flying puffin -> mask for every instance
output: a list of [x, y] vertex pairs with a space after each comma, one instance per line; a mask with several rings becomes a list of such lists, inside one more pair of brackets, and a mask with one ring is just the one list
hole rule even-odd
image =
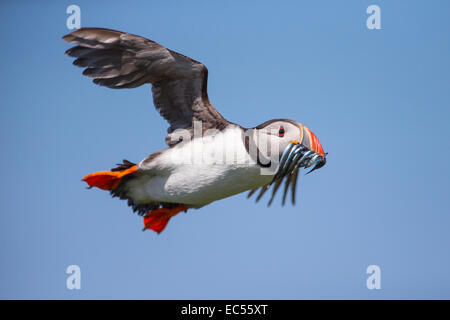
[[164, 230], [171, 217], [190, 208], [200, 208], [212, 202], [249, 190], [249, 197], [260, 188], [257, 202], [273, 184], [271, 202], [284, 179], [283, 206], [290, 186], [292, 201], [295, 205], [295, 190], [299, 169], [311, 167], [311, 171], [322, 167], [326, 161], [326, 155], [317, 137], [304, 125], [290, 119], [278, 119], [270, 120], [253, 128], [246, 128], [226, 120], [210, 103], [207, 92], [208, 70], [203, 64], [143, 37], [104, 28], [81, 28], [63, 37], [65, 41], [76, 45], [65, 52], [76, 59], [72, 64], [85, 68], [83, 75], [93, 78], [95, 84], [115, 89], [132, 88], [151, 83], [154, 106], [170, 125], [165, 140], [169, 148], [154, 152], [137, 164], [125, 160], [109, 171], [105, 171], [89, 174], [82, 179], [91, 187], [110, 191], [112, 196], [127, 200], [133, 210], [144, 217], [144, 230], [151, 229], [158, 233]]

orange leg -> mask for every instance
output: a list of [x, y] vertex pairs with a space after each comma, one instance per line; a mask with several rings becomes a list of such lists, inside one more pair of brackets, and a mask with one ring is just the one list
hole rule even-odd
[[180, 212], [189, 209], [184, 204], [171, 208], [160, 208], [150, 211], [144, 218], [144, 227], [143, 232], [147, 229], [151, 229], [158, 233], [158, 234], [164, 230], [170, 219], [172, 217], [176, 215]]

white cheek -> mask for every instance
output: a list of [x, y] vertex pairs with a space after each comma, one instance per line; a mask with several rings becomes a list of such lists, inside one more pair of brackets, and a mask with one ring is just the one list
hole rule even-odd
[[299, 141], [300, 143], [300, 135], [298, 130], [296, 130], [296, 132], [292, 134], [290, 141]]
[[292, 133], [287, 136], [285, 136], [286, 141], [286, 145], [291, 141], [296, 140], [296, 138], [295, 134]]

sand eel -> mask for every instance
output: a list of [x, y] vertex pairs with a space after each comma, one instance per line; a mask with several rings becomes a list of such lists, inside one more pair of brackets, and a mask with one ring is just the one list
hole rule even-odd
[[93, 78], [94, 83], [114, 89], [133, 88], [149, 83], [152, 87], [154, 106], [170, 125], [165, 140], [169, 148], [151, 154], [140, 162], [136, 164], [126, 160], [111, 170], [89, 174], [82, 179], [90, 186], [107, 190], [115, 197], [126, 199], [133, 210], [144, 217], [144, 229], [151, 229], [158, 233], [163, 231], [170, 219], [180, 212], [193, 208], [200, 208], [212, 202], [249, 190], [249, 197], [260, 187], [257, 202], [273, 184], [271, 203], [283, 180], [284, 182], [283, 205], [290, 186], [292, 200], [295, 204], [295, 190], [299, 169], [303, 167], [314, 170], [324, 166], [326, 155], [317, 137], [305, 126], [295, 121], [286, 119], [273, 119], [253, 128], [246, 128], [226, 120], [210, 103], [207, 92], [208, 70], [202, 63], [166, 48], [155, 42], [139, 36], [113, 30], [97, 28], [82, 28], [62, 37], [65, 41], [76, 45], [65, 52], [76, 59], [73, 64], [85, 68], [83, 75]]

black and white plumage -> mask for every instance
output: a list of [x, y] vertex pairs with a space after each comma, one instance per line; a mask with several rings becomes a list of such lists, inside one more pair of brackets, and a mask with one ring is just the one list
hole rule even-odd
[[[109, 190], [115, 196], [126, 199], [135, 210], [147, 217], [146, 227], [161, 232], [176, 209], [199, 208], [212, 202], [248, 190], [255, 190], [262, 187], [262, 195], [271, 183], [277, 170], [262, 172], [265, 167], [273, 166], [273, 160], [277, 163], [283, 153], [292, 143], [300, 145], [286, 157], [290, 162], [309, 151], [313, 152], [304, 159], [303, 166], [320, 166], [324, 164], [325, 155], [319, 141], [309, 129], [296, 121], [285, 119], [270, 120], [255, 128], [247, 129], [226, 120], [210, 103], [207, 92], [208, 70], [203, 64], [142, 37], [113, 30], [96, 28], [82, 28], [63, 37], [67, 42], [76, 45], [65, 52], [76, 59], [73, 64], [85, 68], [83, 75], [93, 78], [93, 83], [115, 89], [134, 88], [148, 83], [152, 85], [153, 101], [156, 108], [170, 125], [166, 139], [169, 148], [151, 154], [136, 165], [127, 161], [111, 171], [87, 175], [84, 180], [90, 185]], [[295, 187], [299, 166], [286, 162], [286, 168], [290, 166], [289, 175], [281, 176], [275, 183], [274, 195], [284, 177], [287, 181], [283, 199], [284, 203], [288, 187], [292, 185], [292, 200], [295, 200]], [[165, 216], [160, 219], [158, 210], [164, 210]]]

